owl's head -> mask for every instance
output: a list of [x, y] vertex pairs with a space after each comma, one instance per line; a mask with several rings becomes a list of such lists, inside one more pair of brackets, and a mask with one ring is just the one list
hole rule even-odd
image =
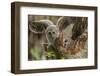
[[50, 25], [52, 26], [48, 26], [45, 32], [46, 32], [46, 36], [49, 43], [52, 44], [54, 44], [52, 43], [56, 40], [55, 39], [59, 37], [59, 30], [56, 25]]

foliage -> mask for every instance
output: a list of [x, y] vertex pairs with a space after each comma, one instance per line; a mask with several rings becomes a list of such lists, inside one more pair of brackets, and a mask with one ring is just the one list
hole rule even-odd
[[35, 48], [31, 48], [32, 59], [33, 58], [36, 60], [40, 60], [42, 55], [41, 49], [37, 47], [33, 47]]

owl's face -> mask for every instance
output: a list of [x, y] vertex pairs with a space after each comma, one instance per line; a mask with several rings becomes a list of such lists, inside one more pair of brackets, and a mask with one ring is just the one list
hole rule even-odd
[[52, 44], [53, 43], [55, 39], [59, 37], [59, 29], [55, 26], [57, 25], [53, 25], [49, 26], [46, 30], [46, 36], [50, 44]]
[[63, 44], [64, 48], [69, 48], [69, 46], [72, 40], [71, 38], [67, 38], [63, 40]]

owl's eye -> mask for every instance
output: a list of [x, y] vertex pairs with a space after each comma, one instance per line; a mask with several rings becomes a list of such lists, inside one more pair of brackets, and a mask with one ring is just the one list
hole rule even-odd
[[55, 32], [51, 32], [54, 34], [55, 34]]
[[48, 32], [49, 35], [51, 35], [51, 32]]
[[69, 41], [67, 40], [63, 41], [65, 42]]

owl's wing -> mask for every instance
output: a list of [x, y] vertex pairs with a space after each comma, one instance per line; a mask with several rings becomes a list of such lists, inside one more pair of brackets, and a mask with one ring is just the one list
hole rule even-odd
[[40, 34], [44, 33], [45, 30], [48, 26], [53, 25], [53, 22], [49, 20], [41, 20], [39, 21], [32, 21], [29, 25], [29, 30], [34, 33], [36, 34]]
[[87, 18], [85, 17], [77, 17], [73, 27], [72, 30], [72, 39], [74, 40], [78, 38], [78, 37], [82, 35], [82, 33], [86, 30], [88, 25]]
[[68, 27], [66, 26], [68, 26], [73, 23], [74, 23], [75, 17], [69, 17], [63, 16], [64, 17], [60, 17], [58, 20], [56, 25], [57, 25], [60, 31], [62, 31]]
[[[71, 33], [72, 34], [71, 37], [74, 40], [77, 39], [78, 36], [80, 36], [85, 30], [87, 28], [87, 18], [86, 17], [65, 17], [65, 16], [61, 17], [58, 19], [57, 24], [58, 27], [59, 27], [59, 30], [62, 32], [63, 30], [67, 29], [67, 30], [71, 30], [73, 32]], [[68, 26], [72, 26], [68, 28]], [[66, 31], [66, 32], [69, 32], [69, 31]], [[71, 24], [73, 24], [73, 26]], [[71, 27], [73, 27], [71, 28]], [[68, 28], [68, 29], [67, 28]]]

